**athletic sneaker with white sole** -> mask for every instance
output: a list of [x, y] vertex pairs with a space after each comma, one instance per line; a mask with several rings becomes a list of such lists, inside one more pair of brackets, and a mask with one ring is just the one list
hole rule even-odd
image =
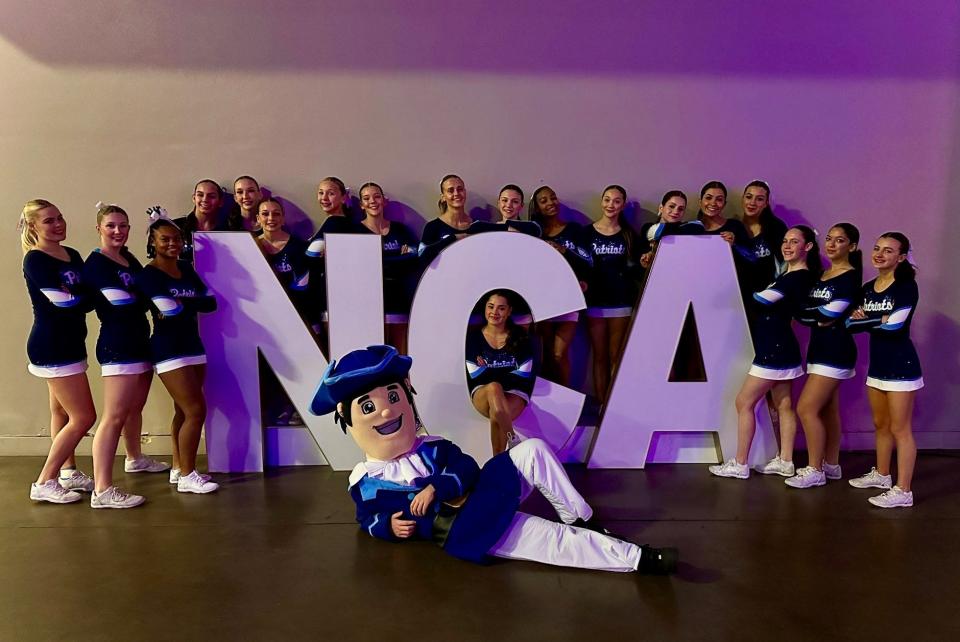
[[889, 475], [881, 475], [874, 466], [868, 473], [859, 477], [848, 480], [850, 485], [853, 487], [862, 489], [867, 488], [891, 489], [892, 485], [892, 477]]
[[165, 472], [171, 468], [170, 464], [142, 455], [135, 459], [125, 459], [124, 466], [125, 473], [142, 473], [140, 472], [154, 473]]
[[838, 480], [842, 478], [842, 473], [840, 464], [831, 464], [824, 462], [822, 464], [822, 469], [825, 475], [827, 480]]
[[100, 508], [121, 509], [132, 508], [140, 505], [145, 502], [145, 497], [138, 495], [124, 493], [113, 485], [101, 493], [98, 493], [94, 490], [91, 494], [91, 499], [90, 503], [91, 507], [96, 509]]
[[913, 495], [912, 491], [905, 491], [895, 484], [892, 488], [877, 496], [867, 498], [872, 505], [883, 508], [911, 507], [913, 504]]
[[793, 463], [784, 460], [778, 455], [764, 465], [756, 468], [757, 472], [767, 475], [774, 474], [786, 477], [792, 477], [795, 473], [795, 467]]
[[[181, 471], [177, 468], [171, 468], [169, 474], [169, 484], [177, 484], [181, 476]], [[206, 474], [200, 474], [201, 478], [203, 478], [206, 482], [212, 479], [210, 475]]]
[[795, 488], [808, 488], [818, 486], [822, 486], [826, 484], [826, 476], [824, 472], [816, 469], [811, 466], [807, 466], [796, 470], [796, 475], [785, 479], [784, 483], [788, 486]]
[[72, 503], [82, 500], [82, 495], [75, 491], [66, 489], [55, 479], [51, 479], [41, 484], [33, 483], [30, 490], [30, 499], [34, 501], [61, 504]]
[[60, 485], [67, 490], [86, 492], [92, 492], [95, 486], [93, 479], [81, 471], [73, 469], [70, 475], [66, 477], [61, 475], [58, 479]]
[[720, 465], [713, 465], [708, 468], [709, 472], [716, 476], [732, 478], [745, 479], [749, 478], [750, 472], [749, 467], [745, 464], [738, 463], [734, 457]]
[[216, 491], [220, 486], [216, 483], [205, 478], [195, 470], [188, 475], [181, 475], [178, 480], [177, 485], [177, 491], [181, 493], [187, 493], [206, 494]]

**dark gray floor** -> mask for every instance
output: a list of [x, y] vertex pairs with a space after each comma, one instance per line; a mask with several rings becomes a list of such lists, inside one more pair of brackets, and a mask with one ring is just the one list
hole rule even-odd
[[[121, 486], [149, 497], [146, 506], [127, 511], [94, 511], [85, 503], [67, 506], [35, 505], [28, 500], [28, 487], [42, 462], [37, 458], [0, 458], [0, 640], [337, 639], [390, 641], [449, 640], [755, 640], [960, 640], [960, 461], [956, 453], [922, 454], [915, 483], [916, 507], [886, 512], [866, 504], [871, 491], [855, 491], [843, 481], [803, 492], [786, 488], [780, 478], [754, 476], [748, 482], [711, 478], [702, 465], [654, 465], [643, 471], [571, 471], [572, 477], [609, 527], [634, 540], [679, 547], [685, 563], [679, 576], [669, 579], [563, 569], [518, 562], [499, 562], [485, 568], [457, 561], [428, 543], [387, 544], [360, 533], [353, 519], [353, 505], [345, 490], [347, 476], [324, 467], [278, 469], [265, 474], [216, 475], [223, 488], [214, 496], [179, 496], [161, 475], [116, 475]], [[869, 469], [870, 454], [844, 454], [845, 476]], [[535, 512], [549, 514], [543, 502], [528, 507]]]

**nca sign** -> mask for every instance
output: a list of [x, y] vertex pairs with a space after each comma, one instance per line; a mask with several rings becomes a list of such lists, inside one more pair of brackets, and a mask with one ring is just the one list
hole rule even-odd
[[[642, 468], [647, 461], [715, 462], [735, 452], [737, 424], [734, 399], [752, 358], [752, 349], [729, 247], [719, 236], [664, 238], [651, 269], [602, 418], [585, 457], [590, 468]], [[217, 312], [201, 317], [201, 332], [208, 355], [206, 445], [211, 471], [262, 471], [265, 462], [284, 465], [329, 463], [335, 470], [349, 470], [363, 455], [334, 424], [332, 416], [314, 417], [307, 408], [327, 362], [251, 237], [241, 233], [197, 233], [196, 267], [220, 302]], [[489, 425], [470, 403], [464, 371], [465, 338], [471, 309], [486, 291], [506, 287], [524, 296], [538, 322], [586, 307], [577, 279], [561, 255], [540, 239], [506, 232], [471, 236], [445, 249], [424, 272], [411, 309], [408, 350], [414, 361], [411, 376], [419, 412], [429, 432], [450, 438], [481, 462], [489, 457]], [[380, 238], [370, 235], [329, 235], [325, 241], [331, 352], [334, 356], [384, 340]], [[584, 402], [584, 394], [539, 377], [529, 406], [516, 422], [522, 435], [541, 437], [562, 454], [573, 436]], [[258, 354], [265, 358], [304, 420], [307, 427], [264, 430], [261, 420]], [[707, 380], [671, 382], [669, 375], [689, 310], [693, 310]], [[777, 450], [763, 410], [750, 462], [769, 460]]]

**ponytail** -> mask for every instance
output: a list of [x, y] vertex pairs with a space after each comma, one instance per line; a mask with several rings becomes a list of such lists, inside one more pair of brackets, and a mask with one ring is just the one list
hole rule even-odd
[[438, 207], [441, 214], [445, 213], [448, 209], [448, 205], [442, 195], [443, 185], [447, 180], [456, 179], [463, 181], [464, 180], [455, 174], [447, 174], [441, 179], [440, 183], [441, 197], [438, 201]]
[[806, 258], [806, 266], [808, 270], [818, 278], [823, 272], [819, 246], [817, 240], [817, 234], [813, 229], [805, 225], [796, 225], [789, 229], [795, 229], [801, 232], [805, 243], [813, 244], [811, 249], [807, 251]]
[[34, 199], [26, 203], [23, 207], [18, 223], [18, 228], [21, 234], [21, 244], [24, 255], [38, 246], [38, 236], [35, 225], [36, 221], [39, 217], [39, 212], [50, 207], [55, 207], [52, 203], [44, 199]]
[[900, 255], [904, 255], [906, 258], [898, 264], [894, 270], [894, 280], [914, 281], [916, 278], [916, 269], [911, 260], [911, 246], [910, 242], [906, 236], [899, 232], [888, 232], [881, 235], [879, 238], [889, 238], [897, 241], [900, 246]]

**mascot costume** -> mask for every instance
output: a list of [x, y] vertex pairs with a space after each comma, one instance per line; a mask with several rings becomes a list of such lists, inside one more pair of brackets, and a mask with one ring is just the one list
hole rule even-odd
[[[393, 542], [416, 538], [434, 541], [455, 557], [474, 562], [486, 562], [490, 556], [589, 569], [650, 574], [674, 573], [678, 558], [677, 549], [642, 546], [613, 537], [592, 519], [592, 509], [574, 487], [550, 448], [540, 439], [529, 439], [490, 459], [481, 470], [475, 461], [447, 439], [421, 434], [408, 375], [412, 360], [389, 346], [378, 345], [351, 352], [328, 365], [311, 405], [313, 414], [337, 413], [335, 418], [366, 455], [366, 460], [356, 466], [349, 478], [349, 491], [357, 506], [357, 522], [369, 535]], [[553, 505], [562, 524], [518, 511], [519, 504], [535, 488]]]

